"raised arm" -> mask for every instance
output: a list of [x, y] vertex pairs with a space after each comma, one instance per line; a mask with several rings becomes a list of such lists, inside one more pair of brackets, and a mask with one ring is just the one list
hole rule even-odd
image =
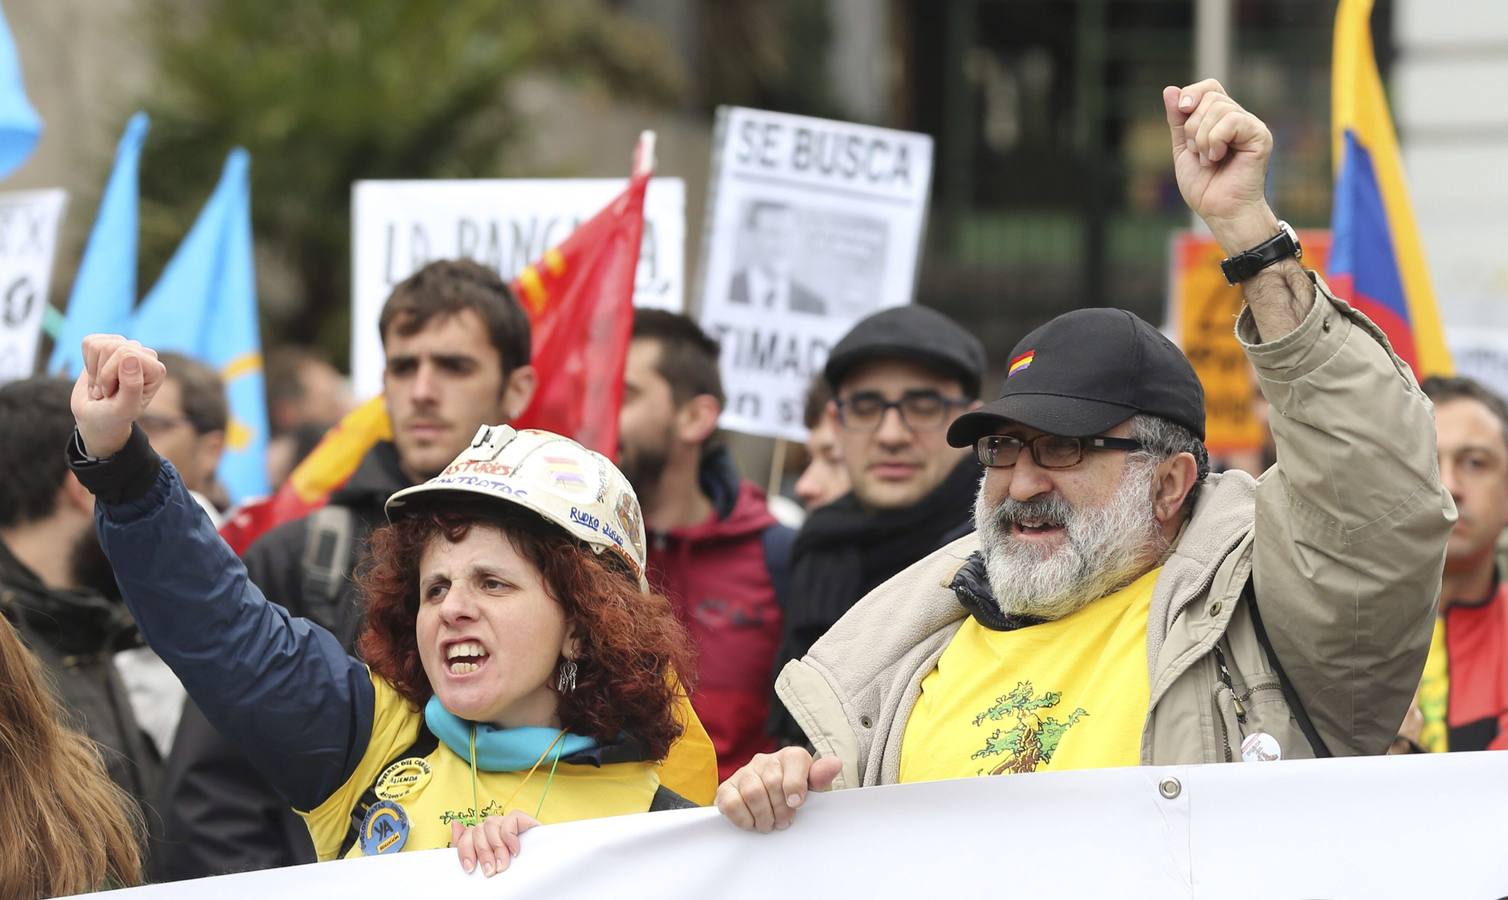
[[[1269, 266], [1240, 284], [1247, 304], [1236, 328], [1269, 402], [1278, 463], [1258, 486], [1253, 578], [1257, 600], [1275, 652], [1325, 741], [1335, 753], [1383, 753], [1409, 706], [1426, 653], [1454, 505], [1439, 481], [1433, 421], [1429, 404], [1376, 325], [1329, 292], [1292, 257]], [[1278, 234], [1278, 223], [1263, 195], [1273, 139], [1264, 124], [1229, 98], [1216, 81], [1163, 91], [1180, 190], [1229, 256], [1251, 249]]]
[[166, 371], [152, 350], [117, 336], [94, 336], [84, 339], [85, 368], [74, 388], [72, 403], [78, 430], [68, 454], [77, 477], [97, 496], [96, 525], [126, 602], [147, 642], [172, 668], [205, 715], [228, 740], [244, 750], [267, 779], [296, 808], [312, 809], [343, 783], [358, 762], [369, 738], [374, 704], [373, 690], [366, 667], [346, 654], [334, 637], [314, 623], [294, 617], [266, 600], [183, 485], [175, 470], [152, 450], [143, 432], [133, 425], [161, 386]]

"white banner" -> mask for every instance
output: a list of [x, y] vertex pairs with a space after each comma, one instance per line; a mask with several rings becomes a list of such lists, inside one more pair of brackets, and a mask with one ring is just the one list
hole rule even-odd
[[35, 371], [36, 356], [45, 309], [48, 303], [50, 281], [58, 232], [66, 201], [66, 192], [60, 189], [0, 193], [0, 383], [32, 376]]
[[[521, 179], [401, 181], [359, 181], [353, 186], [352, 213], [353, 231], [352, 384], [360, 399], [380, 393], [383, 356], [377, 322], [393, 286], [427, 263], [439, 259], [468, 257], [494, 268], [509, 282], [526, 266], [540, 259], [546, 250], [564, 241], [579, 224], [593, 216], [626, 188], [626, 179]], [[646, 193], [644, 233], [635, 294], [636, 305], [681, 311], [684, 307], [685, 185], [680, 178], [653, 178]]]
[[813, 797], [789, 830], [768, 835], [739, 832], [710, 808], [629, 816], [542, 827], [526, 833], [510, 870], [490, 879], [462, 873], [452, 850], [412, 853], [156, 886], [109, 894], [119, 900], [217, 900], [424, 897], [529, 897], [842, 898], [1036, 896], [1143, 898], [1408, 898], [1508, 896], [1508, 855], [1502, 851], [1504, 809], [1508, 809], [1508, 753], [1464, 753], [1313, 761], [1119, 769], [988, 778], [846, 791]]
[[932, 140], [925, 135], [792, 115], [725, 106], [719, 110], [700, 271], [700, 313], [702, 326], [722, 343], [721, 369], [727, 401], [722, 427], [754, 434], [805, 441], [802, 413], [805, 394], [813, 376], [821, 372], [832, 346], [860, 319], [881, 308], [911, 303], [924, 227], [932, 163]]

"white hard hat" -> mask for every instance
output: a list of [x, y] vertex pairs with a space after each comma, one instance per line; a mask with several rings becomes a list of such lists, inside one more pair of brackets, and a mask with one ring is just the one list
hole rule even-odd
[[389, 521], [423, 512], [441, 512], [473, 504], [479, 499], [513, 504], [534, 512], [599, 553], [614, 552], [630, 565], [642, 588], [647, 589], [645, 574], [646, 537], [640, 504], [626, 478], [607, 458], [562, 435], [536, 430], [517, 431], [506, 425], [480, 427], [472, 442], [442, 473], [426, 482], [397, 492], [388, 499], [385, 509]]

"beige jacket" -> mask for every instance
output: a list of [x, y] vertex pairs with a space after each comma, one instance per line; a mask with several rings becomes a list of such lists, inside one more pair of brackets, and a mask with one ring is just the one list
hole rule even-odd
[[[1164, 565], [1151, 602], [1147, 643], [1150, 701], [1142, 737], [1142, 765], [1240, 761], [1243, 736], [1263, 731], [1277, 739], [1284, 759], [1314, 755], [1285, 700], [1273, 667], [1259, 645], [1243, 590], [1249, 578], [1273, 649], [1321, 738], [1335, 755], [1377, 754], [1386, 750], [1412, 699], [1427, 652], [1454, 505], [1439, 480], [1431, 406], [1376, 326], [1320, 285], [1321, 293], [1303, 324], [1282, 339], [1259, 345], [1249, 312], [1236, 325], [1268, 399], [1280, 463], [1257, 481], [1242, 473], [1211, 475]], [[779, 676], [777, 691], [821, 755], [843, 760], [837, 787], [893, 783], [898, 779], [903, 733], [923, 681], [967, 614], [948, 585], [978, 544], [973, 534], [944, 547], [877, 588], [852, 609], [802, 660], [790, 663]], [[1227, 688], [1215, 658], [1217, 642], [1235, 689]]]

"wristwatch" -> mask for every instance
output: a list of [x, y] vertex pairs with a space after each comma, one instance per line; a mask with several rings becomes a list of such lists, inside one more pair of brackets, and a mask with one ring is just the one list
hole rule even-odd
[[1220, 265], [1228, 284], [1236, 285], [1271, 265], [1289, 257], [1302, 258], [1302, 248], [1294, 229], [1285, 221], [1280, 221], [1278, 235], [1253, 248], [1223, 260]]

